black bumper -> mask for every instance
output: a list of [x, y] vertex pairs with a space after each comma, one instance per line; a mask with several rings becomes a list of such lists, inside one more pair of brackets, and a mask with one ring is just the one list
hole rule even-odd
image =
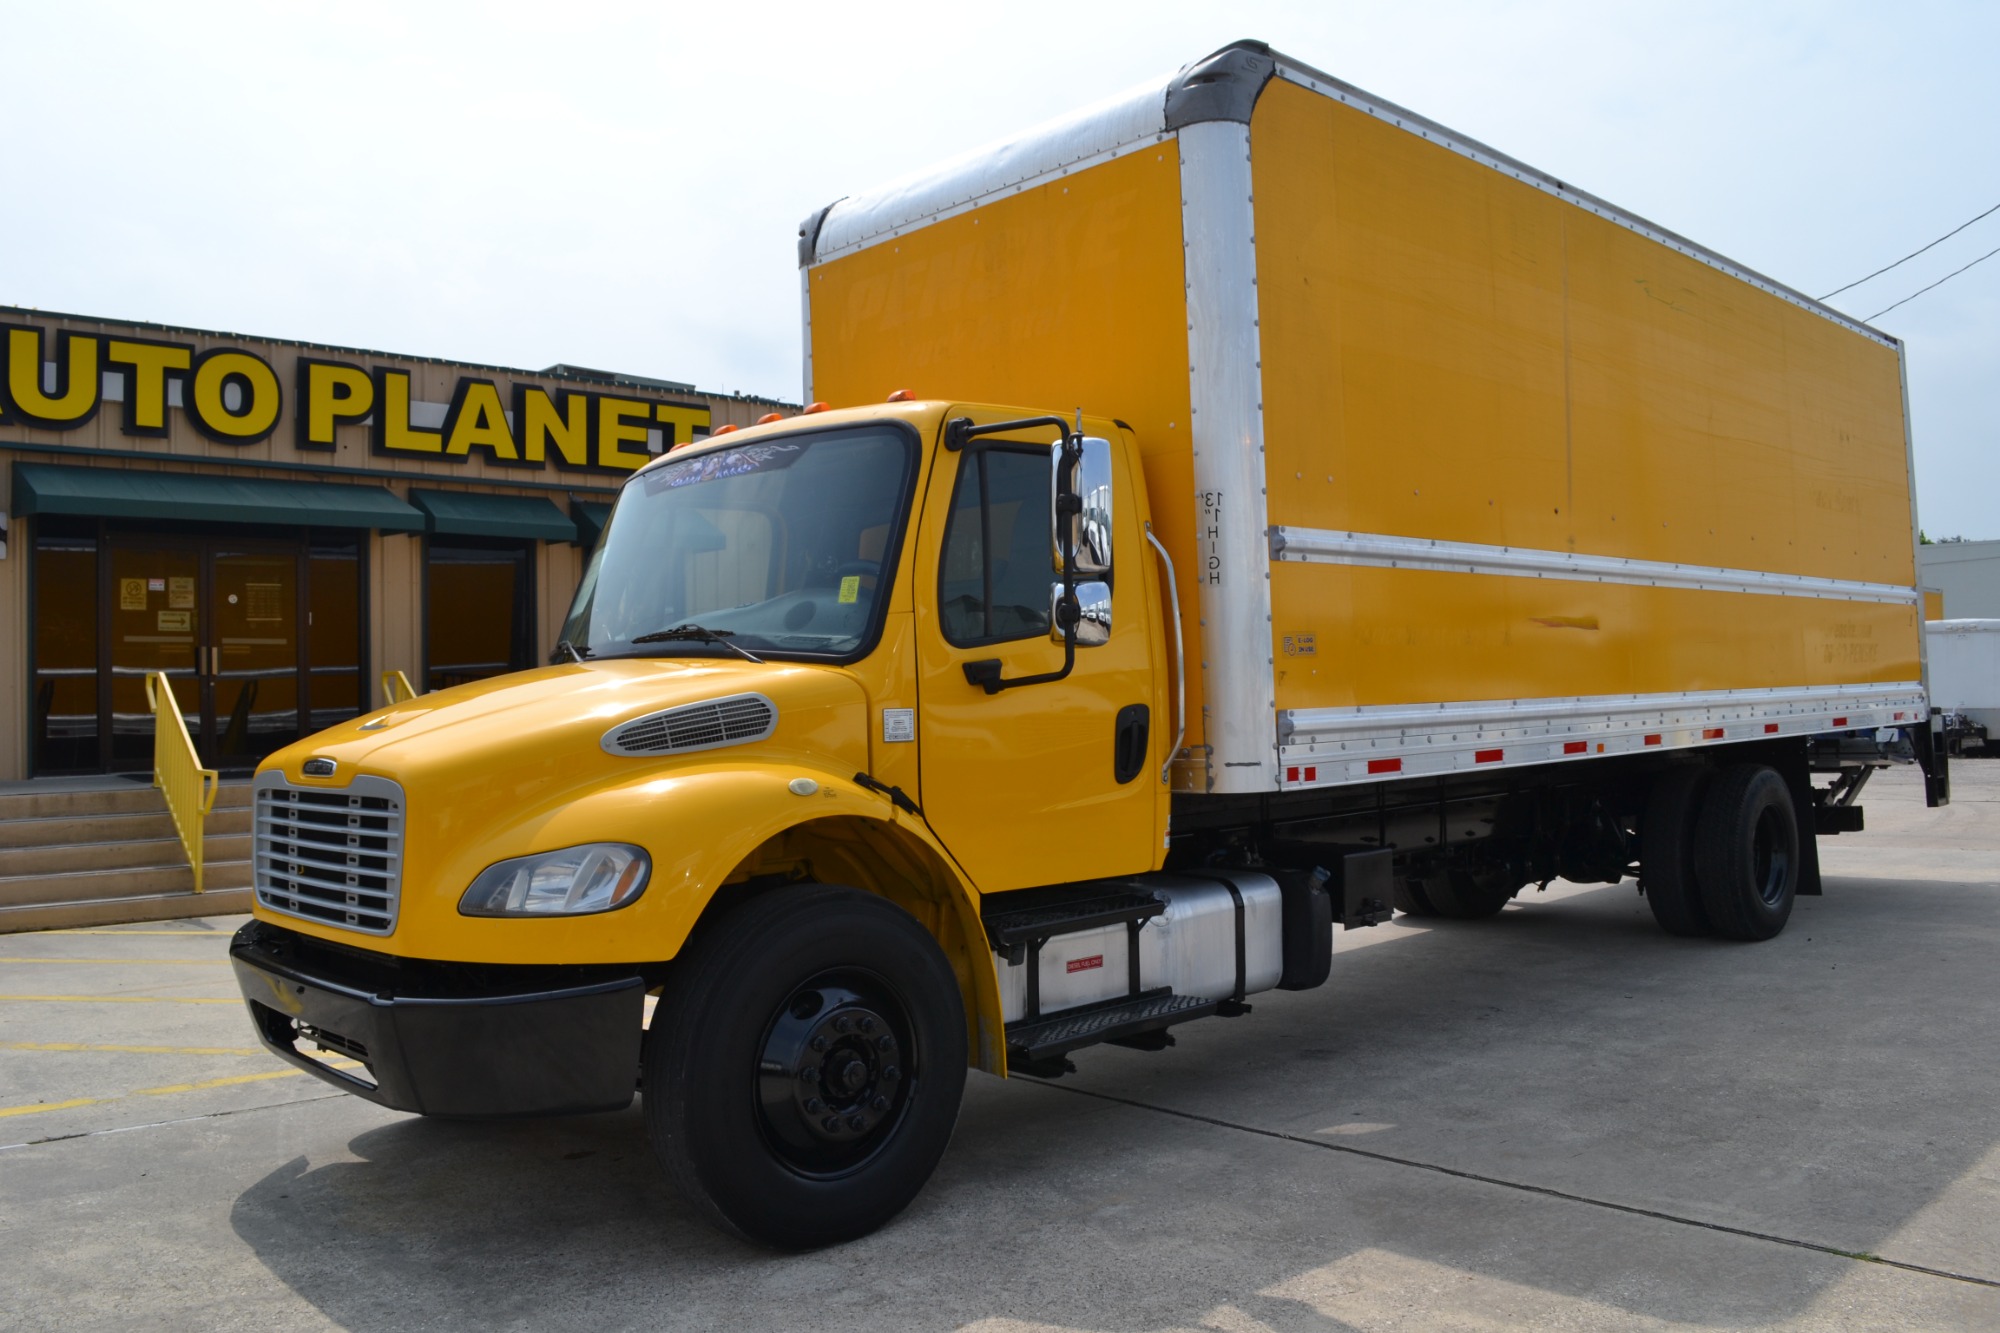
[[[603, 969], [485, 968], [425, 964], [323, 945], [305, 936], [254, 921], [239, 929], [231, 944], [231, 961], [261, 1042], [273, 1053], [341, 1089], [396, 1110], [460, 1117], [557, 1115], [616, 1110], [629, 1105], [636, 1089], [647, 982], [640, 975], [606, 976]], [[304, 1052], [316, 1047], [363, 1062], [361, 1068], [336, 1069]]]

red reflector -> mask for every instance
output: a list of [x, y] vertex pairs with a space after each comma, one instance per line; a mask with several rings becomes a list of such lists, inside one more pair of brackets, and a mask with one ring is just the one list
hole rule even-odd
[[1585, 753], [1588, 749], [1588, 742], [1580, 741], [1573, 741], [1564, 743], [1563, 753], [1568, 754]]
[[1894, 714], [1894, 720], [1901, 721], [1906, 717], [1906, 713], [1902, 711], [1899, 711]]
[[1644, 736], [1643, 741], [1644, 745], [1649, 746], [1653, 746], [1661, 744], [1662, 738], [1661, 734], [1649, 734]]
[[1833, 719], [1833, 726], [1838, 727], [1844, 727], [1848, 725], [1849, 718], [1843, 717], [1837, 717]]
[[1072, 973], [1101, 968], [1104, 962], [1104, 956], [1100, 954], [1084, 958], [1069, 960], [1066, 965], [1066, 973]]
[[1723, 728], [1711, 728], [1703, 730], [1703, 739], [1710, 740], [1722, 739], [1725, 733]]
[[1775, 734], [1781, 729], [1778, 723], [1766, 723], [1763, 728], [1764, 734]]
[[1317, 775], [1316, 767], [1308, 767], [1304, 769], [1304, 780], [1308, 782], [1312, 782], [1316, 781]]
[[1286, 780], [1289, 782], [1295, 782], [1299, 780], [1300, 776], [1300, 770], [1296, 767], [1289, 767], [1286, 772]]
[[1502, 761], [1504, 750], [1500, 749], [1479, 750], [1475, 754], [1475, 762], [1483, 764]]
[[1371, 774], [1400, 772], [1402, 768], [1402, 760], [1397, 758], [1389, 759], [1376, 759], [1368, 761], [1367, 771]]

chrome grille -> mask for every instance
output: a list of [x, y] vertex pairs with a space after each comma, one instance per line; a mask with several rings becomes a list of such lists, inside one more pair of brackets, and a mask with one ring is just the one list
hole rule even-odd
[[386, 936], [394, 930], [399, 908], [405, 810], [401, 787], [386, 779], [358, 775], [344, 788], [297, 787], [278, 774], [265, 774], [255, 785], [253, 881], [258, 902], [272, 911], [364, 933]]
[[776, 706], [762, 694], [748, 693], [690, 704], [643, 716], [611, 730], [602, 738], [602, 748], [615, 755], [642, 756], [702, 750], [766, 739], [775, 729]]

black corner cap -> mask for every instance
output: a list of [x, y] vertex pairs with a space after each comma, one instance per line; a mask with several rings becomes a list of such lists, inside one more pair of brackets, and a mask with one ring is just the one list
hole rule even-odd
[[836, 200], [807, 216], [800, 224], [798, 235], [798, 261], [800, 269], [806, 268], [815, 261], [817, 240], [825, 219], [832, 209], [841, 200]]
[[1275, 61], [1267, 44], [1257, 40], [1239, 41], [1183, 68], [1167, 88], [1165, 107], [1165, 127], [1171, 131], [1202, 122], [1229, 121], [1247, 124], [1261, 91], [1275, 71]]

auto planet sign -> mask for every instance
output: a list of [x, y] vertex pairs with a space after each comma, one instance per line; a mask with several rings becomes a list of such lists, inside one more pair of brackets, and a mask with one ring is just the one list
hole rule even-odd
[[289, 421], [296, 445], [302, 452], [332, 451], [342, 425], [367, 425], [372, 451], [381, 456], [461, 463], [475, 457], [507, 467], [622, 473], [635, 470], [654, 457], [653, 440], [668, 448], [709, 434], [711, 413], [706, 406], [610, 391], [575, 391], [461, 376], [439, 421], [433, 404], [413, 403], [409, 370], [300, 356], [289, 392], [267, 359], [242, 347], [218, 347], [198, 352], [192, 344], [133, 337], [45, 329], [25, 324], [1, 324], [6, 372], [0, 379], [0, 422], [56, 431], [74, 430], [92, 421], [106, 402], [119, 403], [121, 433], [138, 438], [169, 435], [169, 411], [178, 408], [201, 435], [216, 443], [248, 446], [268, 439]]

